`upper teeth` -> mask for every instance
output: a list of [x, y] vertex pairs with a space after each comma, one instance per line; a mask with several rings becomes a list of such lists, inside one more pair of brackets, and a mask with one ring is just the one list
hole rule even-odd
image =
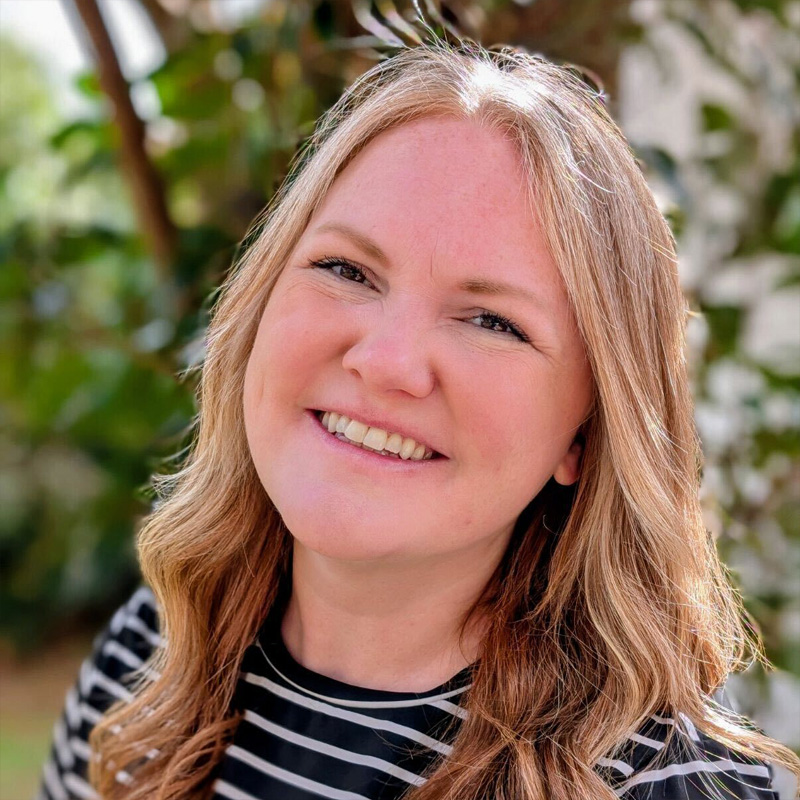
[[322, 414], [321, 420], [323, 425], [333, 434], [341, 434], [351, 442], [367, 449], [406, 460], [427, 460], [432, 458], [433, 453], [431, 449], [409, 437], [404, 437], [400, 434], [388, 432], [380, 428], [374, 427], [336, 412], [327, 411]]

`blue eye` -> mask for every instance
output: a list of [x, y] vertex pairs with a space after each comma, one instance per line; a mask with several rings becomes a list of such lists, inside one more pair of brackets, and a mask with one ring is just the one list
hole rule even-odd
[[[317, 269], [327, 270], [343, 280], [363, 284], [372, 287], [364, 268], [342, 257], [326, 256], [319, 259], [309, 261], [310, 265]], [[519, 326], [507, 317], [485, 310], [471, 319], [483, 318], [489, 320], [488, 324], [481, 323], [479, 327], [506, 336], [510, 335], [525, 343], [531, 344], [531, 340]], [[508, 330], [499, 329], [498, 326], [504, 327]]]

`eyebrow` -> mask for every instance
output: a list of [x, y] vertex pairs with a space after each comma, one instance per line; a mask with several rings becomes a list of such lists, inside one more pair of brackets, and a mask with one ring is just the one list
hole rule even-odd
[[313, 233], [335, 232], [342, 235], [349, 239], [365, 253], [379, 262], [385, 267], [389, 267], [389, 260], [387, 256], [377, 243], [366, 235], [343, 223], [330, 222], [317, 227]]
[[[541, 297], [527, 289], [501, 281], [484, 278], [473, 278], [462, 281], [457, 287], [461, 290], [472, 294], [481, 295], [501, 296], [505, 295], [524, 299], [538, 307], [544, 309], [545, 305]], [[376, 242], [368, 236], [344, 223], [327, 222], [314, 229], [313, 233], [331, 232], [340, 234], [349, 239], [364, 253], [377, 261], [385, 268], [389, 268], [389, 258]]]

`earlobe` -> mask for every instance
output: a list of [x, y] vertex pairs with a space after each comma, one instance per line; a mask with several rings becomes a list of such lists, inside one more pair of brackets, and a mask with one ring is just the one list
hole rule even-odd
[[569, 486], [575, 483], [578, 479], [580, 475], [581, 459], [584, 447], [583, 436], [579, 434], [572, 443], [569, 449], [556, 469], [553, 476], [556, 482], [565, 486]]

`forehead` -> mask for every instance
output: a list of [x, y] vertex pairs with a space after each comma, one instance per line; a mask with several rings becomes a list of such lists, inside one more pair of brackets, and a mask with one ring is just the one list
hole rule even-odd
[[486, 278], [501, 271], [504, 276], [531, 280], [531, 267], [538, 273], [537, 284], [559, 282], [531, 196], [531, 192], [517, 149], [509, 139], [477, 121], [435, 116], [408, 123], [377, 136], [339, 175], [309, 224], [309, 233], [331, 222], [348, 224], [374, 239], [392, 259], [423, 257], [433, 266], [432, 255], [442, 267], [460, 263], [473, 277], [475, 269]]

